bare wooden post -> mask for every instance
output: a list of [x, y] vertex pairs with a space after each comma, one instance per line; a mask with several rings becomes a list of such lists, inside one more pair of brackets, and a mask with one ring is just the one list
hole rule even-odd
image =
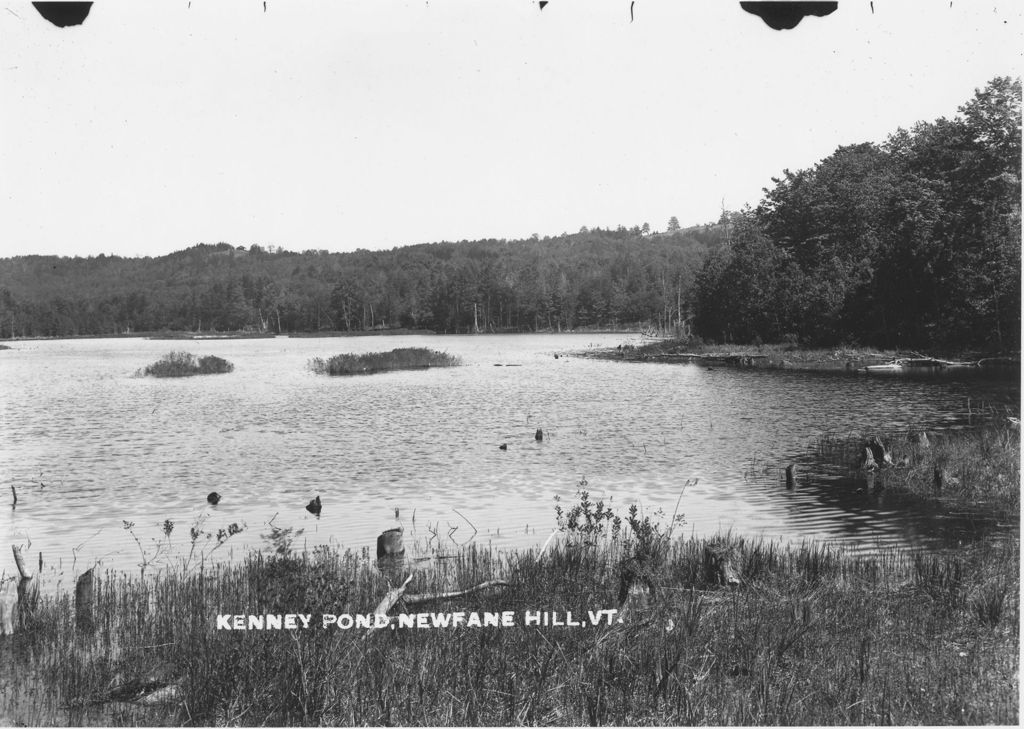
[[95, 627], [94, 612], [94, 570], [91, 568], [77, 578], [75, 592], [76, 628], [81, 633], [92, 633]]
[[539, 441], [543, 441], [544, 437], [543, 430], [539, 428], [536, 431], [535, 436], [535, 440], [539, 442]]
[[785, 468], [786, 478], [786, 488], [790, 490], [794, 489], [796, 484], [796, 464], [791, 464]]

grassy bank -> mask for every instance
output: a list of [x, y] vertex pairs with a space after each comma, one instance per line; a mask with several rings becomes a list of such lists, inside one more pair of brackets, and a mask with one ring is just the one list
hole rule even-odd
[[398, 370], [456, 366], [461, 363], [458, 358], [450, 354], [424, 348], [400, 348], [385, 352], [378, 352], [362, 354], [340, 354], [328, 359], [314, 358], [310, 360], [309, 367], [314, 373], [337, 376], [367, 374]]
[[[776, 545], [721, 538], [714, 547], [731, 550], [742, 583], [736, 588], [719, 587], [708, 578], [702, 540], [676, 541], [649, 579], [654, 588], [653, 605], [622, 622], [581, 628], [525, 626], [525, 610], [541, 610], [584, 617], [588, 610], [617, 608], [622, 558], [630, 549], [619, 544], [504, 554], [472, 549], [417, 575], [408, 591], [429, 592], [503, 577], [512, 585], [503, 594], [407, 609], [415, 611], [515, 611], [515, 627], [380, 630], [366, 639], [367, 630], [322, 628], [322, 614], [370, 613], [390, 586], [365, 556], [322, 549], [310, 554], [251, 555], [245, 562], [183, 573], [166, 572], [146, 581], [110, 574], [99, 581], [96, 635], [77, 634], [70, 596], [46, 597], [24, 633], [0, 644], [10, 668], [0, 692], [0, 718], [32, 724], [404, 724], [450, 725], [585, 724], [1010, 724], [1018, 721], [1019, 542], [988, 543], [943, 556], [894, 552], [858, 559], [827, 547]], [[257, 631], [216, 630], [217, 614], [312, 614], [310, 629]], [[126, 700], [138, 692], [172, 680], [179, 694], [172, 702], [147, 708]]]
[[213, 356], [205, 356], [197, 359], [193, 354], [187, 352], [179, 351], [169, 353], [156, 362], [138, 371], [137, 375], [142, 376], [165, 377], [181, 377], [210, 374], [230, 373], [234, 368], [233, 364], [219, 357]]

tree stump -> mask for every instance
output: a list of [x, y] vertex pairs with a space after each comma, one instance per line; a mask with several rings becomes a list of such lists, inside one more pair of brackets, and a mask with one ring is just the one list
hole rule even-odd
[[930, 444], [927, 432], [923, 431], [918, 435], [917, 441], [919, 448], [929, 448]]
[[723, 586], [730, 586], [739, 585], [740, 581], [737, 571], [734, 566], [734, 550], [725, 544], [717, 543], [705, 545], [704, 552], [704, 568], [706, 581]]
[[796, 464], [791, 464], [785, 468], [786, 480], [786, 488], [789, 490], [794, 490], [796, 483]]
[[38, 574], [34, 575], [26, 566], [20, 546], [12, 545], [12, 551], [20, 577], [13, 577], [3, 583], [0, 587], [0, 635], [13, 635], [20, 625], [34, 613], [39, 597], [39, 587]]
[[861, 457], [860, 467], [865, 470], [872, 470], [878, 468], [878, 465], [875, 460], [872, 449], [869, 447], [865, 447]]
[[633, 614], [640, 613], [648, 609], [651, 603], [656, 598], [656, 593], [650, 567], [645, 561], [632, 557], [621, 562], [619, 566], [620, 576], [620, 585], [618, 599], [620, 614], [624, 619], [629, 619]]
[[871, 450], [874, 461], [880, 466], [887, 465], [893, 465], [892, 454], [884, 445], [878, 436], [874, 436], [866, 443], [866, 447]]
[[386, 557], [395, 558], [402, 557], [405, 551], [402, 538], [403, 534], [402, 528], [394, 528], [385, 531], [378, 536], [376, 551], [378, 560]]
[[543, 430], [539, 428], [536, 431], [535, 436], [535, 440], [539, 442], [543, 441], [544, 437]]
[[90, 634], [95, 630], [94, 607], [94, 570], [91, 568], [77, 578], [75, 590], [75, 602], [76, 628], [80, 634]]

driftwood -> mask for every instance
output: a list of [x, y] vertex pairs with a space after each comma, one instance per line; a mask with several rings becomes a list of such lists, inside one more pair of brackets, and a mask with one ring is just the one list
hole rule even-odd
[[[405, 591], [413, 576], [411, 573], [399, 587], [389, 590], [374, 610], [374, 615], [386, 616], [390, 625], [390, 618], [388, 614], [393, 607], [401, 601], [406, 605], [417, 605], [435, 601], [448, 600], [473, 594], [493, 588], [506, 589], [510, 584], [502, 580], [493, 580], [484, 582], [464, 590], [406, 595]], [[381, 627], [375, 623], [363, 636], [364, 640]]]
[[13, 635], [18, 628], [18, 624], [33, 614], [38, 602], [39, 594], [39, 583], [38, 574], [33, 574], [27, 567], [20, 547], [12, 544], [12, 553], [20, 576], [8, 579], [0, 588], [0, 635]]

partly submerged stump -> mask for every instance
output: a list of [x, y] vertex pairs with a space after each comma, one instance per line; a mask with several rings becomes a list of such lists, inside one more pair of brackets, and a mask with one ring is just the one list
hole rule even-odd
[[919, 448], [930, 448], [930, 442], [926, 431], [922, 431], [918, 436], [917, 440]]
[[94, 570], [91, 568], [77, 578], [75, 590], [75, 605], [76, 627], [80, 634], [91, 634], [95, 628], [94, 609]]
[[878, 465], [875, 460], [872, 449], [869, 447], [865, 447], [861, 457], [860, 467], [865, 470], [872, 470], [878, 468]]
[[542, 429], [538, 428], [536, 431], [535, 436], [535, 440], [539, 442], [539, 441], [543, 441], [544, 437], [544, 434]]
[[791, 464], [785, 468], [786, 480], [786, 488], [790, 490], [794, 489], [796, 484], [796, 464]]
[[891, 451], [887, 449], [878, 436], [873, 436], [866, 444], [866, 448], [870, 449], [874, 460], [879, 466], [888, 465], [893, 465], [893, 461]]
[[394, 528], [385, 531], [378, 536], [377, 541], [377, 559], [381, 559], [386, 557], [393, 558], [398, 558], [404, 556], [403, 533], [402, 528]]
[[705, 576], [708, 582], [724, 586], [740, 585], [740, 580], [734, 564], [734, 550], [726, 544], [718, 543], [713, 543], [705, 546], [704, 551], [704, 564]]

